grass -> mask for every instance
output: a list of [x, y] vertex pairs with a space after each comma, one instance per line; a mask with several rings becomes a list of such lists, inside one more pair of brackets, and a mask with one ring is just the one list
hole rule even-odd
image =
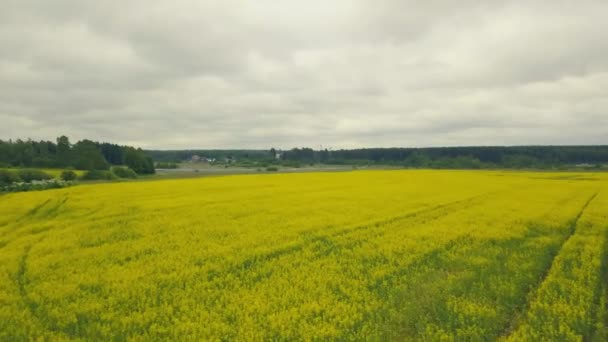
[[[18, 170], [27, 169], [32, 169], [39, 170], [46, 173], [54, 178], [59, 178], [62, 172], [66, 170], [66, 169], [43, 168], [42, 168], [0, 168], [0, 170], [5, 170], [11, 172], [17, 173], [20, 171]], [[71, 170], [77, 174], [77, 176], [81, 176], [87, 171], [77, 170]]]

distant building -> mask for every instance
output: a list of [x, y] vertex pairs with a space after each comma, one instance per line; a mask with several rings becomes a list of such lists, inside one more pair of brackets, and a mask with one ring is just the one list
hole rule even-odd
[[202, 158], [201, 157], [197, 155], [193, 155], [191, 158], [191, 162], [193, 163], [197, 163], [201, 161]]

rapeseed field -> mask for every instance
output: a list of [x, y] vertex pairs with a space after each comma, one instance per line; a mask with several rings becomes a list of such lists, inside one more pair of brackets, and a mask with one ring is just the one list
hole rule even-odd
[[600, 173], [537, 173], [531, 172], [397, 170], [231, 176], [191, 179], [85, 185], [56, 190], [0, 195], [0, 340], [242, 340], [509, 340], [518, 341], [607, 339], [608, 176]]

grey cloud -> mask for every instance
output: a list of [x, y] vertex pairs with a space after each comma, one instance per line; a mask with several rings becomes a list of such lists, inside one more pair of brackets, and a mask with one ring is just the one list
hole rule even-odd
[[256, 148], [305, 146], [342, 148], [366, 146], [412, 146], [526, 144], [605, 144], [608, 130], [608, 23], [604, 18], [608, 10], [606, 1], [457, 1], [330, 1], [315, 0], [255, 1], [88, 1], [64, 0], [48, 1], [6, 0], [0, 13], [0, 138], [52, 139], [59, 134], [158, 148]]

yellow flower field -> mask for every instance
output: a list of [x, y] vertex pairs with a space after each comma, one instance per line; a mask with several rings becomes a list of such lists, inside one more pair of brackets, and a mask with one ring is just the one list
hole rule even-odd
[[535, 173], [531, 172], [398, 170], [230, 176], [190, 179], [85, 185], [56, 190], [0, 195], [0, 340], [63, 339], [102, 340], [477, 340], [605, 340], [608, 245], [608, 175], [597, 173]]

